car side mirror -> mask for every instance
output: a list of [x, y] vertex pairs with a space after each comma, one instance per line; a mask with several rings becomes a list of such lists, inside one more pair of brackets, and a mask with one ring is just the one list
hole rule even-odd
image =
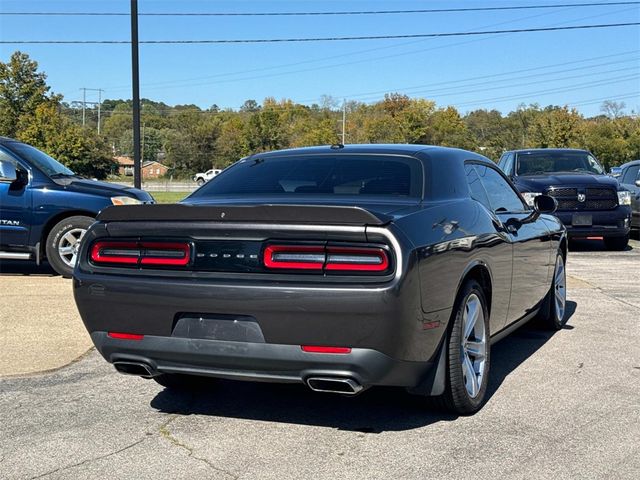
[[556, 199], [548, 195], [541, 194], [535, 197], [533, 201], [533, 211], [527, 216], [525, 218], [519, 219], [514, 218], [510, 219], [506, 222], [507, 228], [511, 231], [517, 231], [521, 225], [535, 222], [539, 218], [541, 214], [552, 214], [556, 211], [558, 204]]
[[539, 214], [552, 214], [557, 210], [558, 204], [556, 199], [548, 195], [539, 195], [534, 198], [533, 205], [534, 210]]
[[622, 175], [622, 168], [618, 167], [612, 167], [610, 170], [610, 176], [612, 176], [616, 178]]
[[16, 181], [18, 176], [15, 164], [13, 162], [6, 160], [0, 160], [0, 183], [8, 183], [10, 184]]
[[640, 187], [640, 179], [639, 179], [635, 181], [635, 185], [639, 187]]

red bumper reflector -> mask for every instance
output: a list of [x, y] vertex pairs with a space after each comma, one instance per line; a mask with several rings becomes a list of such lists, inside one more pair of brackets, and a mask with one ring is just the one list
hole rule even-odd
[[108, 336], [115, 339], [131, 340], [135, 340], [138, 341], [143, 339], [145, 335], [139, 334], [124, 333], [116, 332], [108, 332]]
[[352, 348], [348, 347], [340, 347], [318, 346], [301, 346], [302, 350], [309, 353], [315, 353], [338, 354], [346, 354], [351, 353]]

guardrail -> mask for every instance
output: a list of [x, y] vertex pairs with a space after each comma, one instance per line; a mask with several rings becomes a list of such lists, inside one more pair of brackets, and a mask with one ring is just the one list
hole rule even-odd
[[[198, 187], [194, 182], [184, 181], [185, 182], [168, 181], [164, 182], [142, 182], [142, 189], [149, 192], [191, 192], [197, 189]], [[133, 187], [133, 183], [123, 182], [110, 182], [119, 185]]]

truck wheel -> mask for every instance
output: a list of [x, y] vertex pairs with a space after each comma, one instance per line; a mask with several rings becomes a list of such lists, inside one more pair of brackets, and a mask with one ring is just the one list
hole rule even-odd
[[559, 330], [566, 324], [566, 272], [564, 259], [562, 252], [558, 251], [556, 257], [555, 269], [551, 287], [538, 313], [537, 318], [544, 327], [554, 330]]
[[486, 300], [481, 286], [476, 281], [472, 280], [465, 283], [460, 292], [456, 301], [453, 313], [452, 323], [448, 336], [447, 355], [448, 361], [446, 389], [443, 395], [435, 399], [435, 403], [449, 411], [461, 415], [468, 415], [477, 412], [483, 403], [487, 387], [490, 362], [490, 343], [489, 318]]
[[629, 240], [629, 234], [624, 236], [608, 237], [604, 237], [604, 241], [606, 249], [614, 251], [620, 251], [625, 250], [628, 244]]
[[47, 237], [46, 244], [46, 255], [50, 265], [56, 272], [64, 277], [71, 277], [76, 262], [81, 240], [89, 227], [94, 222], [93, 218], [86, 216], [74, 216], [63, 219], [52, 228]]
[[198, 178], [196, 181], [197, 185], [200, 186], [204, 185], [205, 181], [203, 178]]

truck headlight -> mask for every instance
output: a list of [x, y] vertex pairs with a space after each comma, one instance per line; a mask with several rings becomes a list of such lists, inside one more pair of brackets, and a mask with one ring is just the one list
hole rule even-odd
[[534, 207], [534, 199], [542, 193], [538, 192], [523, 192], [522, 195], [525, 201], [530, 207]]
[[619, 191], [617, 192], [618, 196], [618, 201], [619, 205], [623, 205], [630, 206], [631, 204], [631, 195], [629, 191]]
[[135, 198], [127, 196], [114, 196], [116, 197], [111, 197], [112, 204], [117, 206], [128, 205], [133, 205], [142, 204], [143, 202]]

